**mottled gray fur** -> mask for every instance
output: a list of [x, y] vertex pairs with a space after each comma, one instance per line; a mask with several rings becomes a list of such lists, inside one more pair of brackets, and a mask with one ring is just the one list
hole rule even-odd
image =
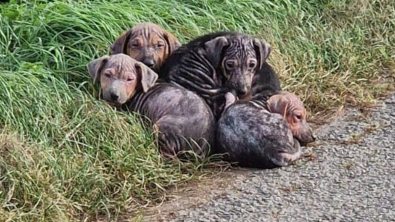
[[[315, 140], [314, 136], [311, 129], [308, 124], [302, 121], [295, 127], [295, 133], [293, 133], [289, 122], [294, 118], [291, 113], [286, 110], [282, 114], [270, 112], [267, 104], [266, 104], [268, 97], [260, 97], [246, 101], [239, 100], [232, 104], [235, 99], [231, 93], [227, 93], [226, 97], [229, 101], [228, 106], [217, 123], [216, 138], [216, 152], [225, 154], [225, 160], [233, 162], [237, 162], [239, 166], [262, 168], [270, 168], [286, 166], [300, 157], [301, 153], [301, 149], [300, 142], [305, 144]], [[278, 104], [271, 104], [272, 108]]]
[[208, 152], [209, 146], [213, 143], [215, 126], [214, 123], [214, 117], [210, 109], [204, 101], [194, 93], [183, 88], [177, 87], [168, 83], [156, 83], [157, 78], [157, 74], [142, 63], [124, 54], [116, 54], [111, 56], [104, 56], [89, 63], [88, 70], [92, 78], [100, 82], [103, 99], [112, 104], [123, 109], [136, 112], [148, 117], [154, 125], [154, 128], [159, 131], [158, 141], [160, 150], [165, 156], [172, 157], [176, 155], [180, 157], [184, 156], [180, 151], [192, 150], [197, 154], [204, 157]]
[[218, 32], [208, 34], [198, 37], [174, 51], [168, 58], [160, 70], [159, 74], [161, 79], [183, 87], [195, 92], [205, 100], [212, 110], [217, 120], [223, 110], [225, 101], [224, 96], [226, 92], [233, 91], [239, 96], [246, 94], [251, 88], [252, 79], [257, 70], [261, 69], [271, 51], [271, 45], [261, 40], [245, 34], [234, 32]]

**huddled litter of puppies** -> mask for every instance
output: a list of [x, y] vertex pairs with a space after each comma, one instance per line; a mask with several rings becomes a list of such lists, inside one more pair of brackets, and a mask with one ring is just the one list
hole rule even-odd
[[199, 36], [185, 44], [181, 44], [174, 34], [154, 23], [145, 22], [137, 24], [119, 36], [109, 48], [110, 54], [92, 60], [87, 66], [88, 72], [94, 83], [100, 84], [101, 99], [122, 111], [135, 112], [148, 118], [154, 131], [160, 154], [167, 158], [189, 158], [193, 156], [206, 157], [213, 154], [220, 154], [224, 160], [243, 167], [266, 168], [282, 167], [288, 165], [301, 157], [302, 147], [316, 140], [315, 136], [307, 121], [306, 109], [298, 96], [291, 92], [283, 91], [277, 74], [267, 62], [272, 49], [270, 44], [261, 39], [246, 34], [233, 31], [220, 31]]

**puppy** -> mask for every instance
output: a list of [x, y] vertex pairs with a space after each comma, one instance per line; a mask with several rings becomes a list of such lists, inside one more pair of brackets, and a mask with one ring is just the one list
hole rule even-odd
[[172, 52], [181, 46], [180, 42], [177, 39], [173, 34], [156, 24], [152, 23], [144, 22], [146, 23], [140, 23], [134, 26], [126, 32], [120, 35], [112, 45], [110, 49], [110, 54], [124, 53], [141, 62], [156, 72], [158, 72], [163, 63]]
[[255, 73], [261, 69], [271, 51], [271, 46], [262, 40], [237, 32], [217, 32], [201, 36], [180, 47], [170, 55], [160, 70], [159, 75], [163, 80], [185, 88], [195, 92], [205, 100], [212, 110], [217, 121], [222, 112], [225, 104], [224, 96], [226, 92], [233, 91], [239, 96], [246, 94], [251, 88], [252, 80]]
[[205, 156], [208, 152], [209, 146], [213, 143], [215, 127], [214, 118], [212, 113], [206, 103], [198, 96], [194, 93], [185, 89], [176, 87], [167, 83], [156, 83], [158, 75], [142, 63], [122, 53], [113, 55], [101, 57], [92, 61], [87, 65], [88, 71], [94, 82], [100, 82], [101, 93], [104, 100], [115, 106], [121, 107], [122, 110], [133, 111], [146, 116], [154, 123], [154, 128], [159, 131], [158, 143], [161, 153], [166, 157], [185, 157], [181, 151], [187, 151], [191, 150], [201, 157]]
[[236, 162], [241, 166], [259, 168], [271, 168], [287, 166], [301, 156], [301, 145], [305, 145], [316, 140], [312, 131], [306, 120], [306, 111], [300, 99], [295, 95], [288, 92], [282, 91], [272, 96], [262, 95], [256, 95], [252, 99], [245, 101], [240, 100], [235, 102], [235, 96], [231, 93], [226, 93], [227, 106], [225, 111], [217, 123], [216, 142], [217, 153], [225, 153], [225, 159], [232, 162]]

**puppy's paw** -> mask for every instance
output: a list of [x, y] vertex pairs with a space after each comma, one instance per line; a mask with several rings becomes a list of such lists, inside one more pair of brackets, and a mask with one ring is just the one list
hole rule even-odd
[[298, 140], [296, 139], [294, 139], [294, 141], [293, 150], [289, 152], [282, 152], [281, 155], [284, 161], [285, 162], [289, 163], [289, 164], [299, 159], [302, 155], [301, 146]]
[[225, 101], [226, 99], [224, 110], [225, 110], [231, 105], [237, 101], [239, 99], [231, 92], [229, 92], [225, 94]]

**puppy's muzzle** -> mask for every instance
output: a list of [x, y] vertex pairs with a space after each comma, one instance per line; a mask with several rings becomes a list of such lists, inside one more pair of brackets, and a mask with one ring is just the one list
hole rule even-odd
[[124, 84], [123, 82], [119, 80], [116, 80], [111, 83], [111, 84], [107, 89], [103, 89], [103, 99], [110, 103], [115, 104], [121, 104], [125, 103], [128, 98], [126, 93]]
[[121, 97], [119, 93], [116, 91], [110, 90], [108, 91], [103, 94], [103, 98], [108, 102], [114, 104], [115, 104], [119, 103], [120, 97]]
[[312, 129], [310, 127], [308, 131], [308, 132], [304, 134], [301, 135], [301, 138], [298, 138], [299, 141], [302, 146], [306, 146], [309, 143], [311, 143], [315, 141], [316, 139], [316, 137]]
[[120, 96], [116, 93], [112, 92], [110, 94], [110, 98], [112, 102], [118, 101], [119, 97]]
[[238, 84], [235, 88], [236, 88], [235, 92], [236, 90], [236, 95], [239, 97], [245, 95], [249, 92], [250, 88], [251, 87], [246, 86], [244, 83], [240, 83], [242, 84]]
[[248, 93], [251, 87], [251, 86], [248, 82], [244, 76], [244, 74], [240, 72], [236, 72], [232, 77], [231, 82], [231, 87], [236, 93], [238, 97], [244, 95]]
[[146, 65], [147, 66], [152, 69], [153, 68], [155, 64], [153, 59], [148, 57], [146, 57], [142, 59], [142, 63]]
[[248, 87], [244, 87], [238, 90], [238, 95], [242, 96], [248, 93], [249, 89], [248, 91]]

